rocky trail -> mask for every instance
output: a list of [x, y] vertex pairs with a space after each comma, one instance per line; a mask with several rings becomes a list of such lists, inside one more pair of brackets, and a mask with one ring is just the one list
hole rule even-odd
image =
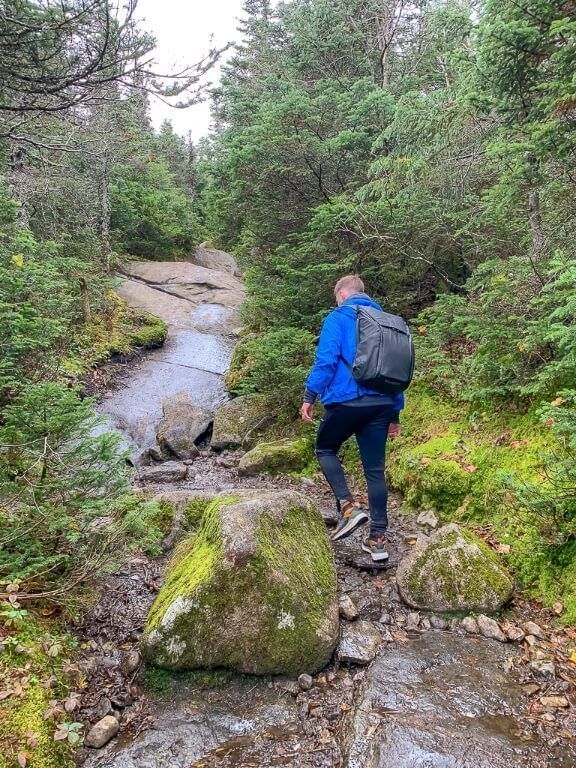
[[[514, 596], [507, 618], [501, 622], [413, 610], [401, 600], [395, 572], [414, 546], [417, 535], [437, 525], [432, 515], [417, 516], [403, 511], [400, 498], [391, 497], [390, 563], [377, 567], [360, 549], [359, 532], [334, 546], [342, 634], [332, 662], [319, 674], [286, 677], [234, 675], [224, 672], [168, 672], [143, 664], [139, 644], [147, 615], [162, 583], [170, 550], [183, 533], [182, 515], [175, 514], [161, 558], [136, 557], [104, 580], [98, 601], [75, 629], [81, 638], [84, 657], [79, 663], [87, 681], [79, 716], [97, 724], [79, 758], [88, 768], [247, 768], [254, 766], [380, 768], [543, 768], [576, 766], [573, 669], [566, 657], [574, 636], [554, 628], [552, 615]], [[230, 255], [207, 250], [196, 263], [133, 263], [126, 266], [120, 293], [129, 303], [161, 317], [170, 325], [167, 344], [124, 370], [117, 386], [103, 396], [99, 407], [130, 446], [137, 470], [135, 483], [152, 495], [179, 503], [190, 496], [252, 489], [297, 491], [316, 502], [328, 527], [336, 523], [330, 495], [319, 475], [312, 479], [239, 472], [243, 450], [226, 448], [217, 453], [209, 445], [211, 427], [202, 422], [200, 410], [214, 411], [228, 400], [221, 375], [227, 370], [238, 327], [243, 288]], [[198, 419], [195, 446], [187, 445], [174, 426], [182, 410]], [[216, 416], [213, 440], [224, 439]], [[176, 455], [166, 461], [166, 444]]]

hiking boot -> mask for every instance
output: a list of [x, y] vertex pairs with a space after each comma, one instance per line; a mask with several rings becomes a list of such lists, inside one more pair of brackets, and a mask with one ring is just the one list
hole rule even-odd
[[368, 514], [362, 509], [362, 507], [351, 500], [340, 500], [340, 507], [342, 515], [331, 537], [333, 541], [339, 540], [348, 537], [358, 526], [367, 522], [369, 518]]
[[362, 540], [362, 550], [370, 554], [373, 561], [378, 562], [383, 561], [388, 559], [389, 555], [386, 549], [386, 541], [384, 537], [373, 538], [369, 535]]

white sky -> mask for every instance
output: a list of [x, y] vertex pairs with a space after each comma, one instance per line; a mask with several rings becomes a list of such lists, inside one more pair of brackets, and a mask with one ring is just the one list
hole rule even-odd
[[[142, 22], [142, 27], [153, 34], [158, 42], [155, 56], [158, 68], [164, 71], [171, 71], [198, 62], [207, 52], [211, 46], [223, 47], [228, 41], [238, 41], [237, 20], [242, 14], [242, 0], [138, 0], [137, 16]], [[171, 120], [177, 132], [185, 136], [190, 130], [195, 141], [208, 133], [210, 124], [209, 103], [205, 102], [186, 109], [173, 109], [156, 99], [151, 99], [151, 110], [153, 123], [156, 128], [167, 118]], [[209, 81], [218, 82], [218, 71], [215, 67], [208, 76]]]

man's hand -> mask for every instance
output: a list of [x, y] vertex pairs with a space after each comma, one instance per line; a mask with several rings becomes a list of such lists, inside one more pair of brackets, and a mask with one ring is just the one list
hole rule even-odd
[[401, 427], [399, 423], [391, 423], [389, 427], [388, 436], [389, 438], [393, 439], [399, 437], [401, 433]]
[[302, 405], [300, 411], [302, 419], [307, 422], [313, 422], [313, 404], [304, 402]]

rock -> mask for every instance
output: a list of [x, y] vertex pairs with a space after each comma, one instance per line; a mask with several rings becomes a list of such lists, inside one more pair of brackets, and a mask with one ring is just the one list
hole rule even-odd
[[233, 275], [239, 275], [237, 264], [235, 258], [229, 253], [216, 249], [207, 247], [202, 244], [195, 249], [190, 258], [193, 263], [204, 268], [212, 270], [217, 270], [229, 273]]
[[527, 635], [532, 635], [540, 640], [546, 640], [546, 634], [542, 628], [539, 625], [532, 621], [527, 621], [521, 626]]
[[430, 623], [433, 628], [439, 630], [447, 630], [449, 627], [449, 622], [444, 618], [440, 616], [434, 615], [430, 615]]
[[[508, 713], [526, 711], [526, 699], [516, 677], [503, 673], [502, 668], [510, 653], [519, 656], [515, 648], [493, 643], [478, 642], [467, 636], [429, 632], [410, 642], [389, 645], [364, 672], [363, 680], [356, 693], [355, 704], [342, 730], [346, 737], [347, 755], [346, 765], [353, 768], [525, 768], [529, 765], [556, 765], [555, 758], [550, 759], [547, 740], [535, 734], [527, 744], [517, 737], [520, 722]], [[557, 764], [567, 767], [572, 765], [568, 751]]]
[[137, 670], [141, 663], [141, 658], [140, 653], [136, 650], [130, 650], [126, 655], [123, 660], [122, 664], [122, 668], [125, 673], [129, 675], [133, 674]]
[[406, 621], [406, 630], [414, 630], [418, 629], [420, 622], [420, 614], [417, 612], [409, 612]]
[[302, 673], [298, 678], [298, 683], [300, 687], [303, 691], [307, 691], [311, 689], [313, 685], [313, 680], [312, 676], [306, 673]]
[[265, 406], [260, 398], [250, 395], [245, 395], [234, 398], [218, 408], [214, 416], [213, 433], [210, 446], [216, 451], [231, 446], [239, 446], [245, 444], [254, 444], [258, 431], [264, 428], [272, 419], [269, 409]]
[[279, 440], [271, 442], [258, 444], [240, 459], [238, 470], [241, 475], [255, 475], [261, 473], [277, 474], [282, 472], [301, 471], [312, 460], [313, 454], [312, 444], [308, 438], [300, 437], [301, 438]]
[[500, 642], [507, 642], [507, 638], [496, 621], [492, 618], [482, 614], [477, 617], [477, 623], [481, 634], [485, 637], [496, 640]]
[[161, 464], [144, 468], [139, 471], [138, 478], [145, 483], [156, 483], [156, 484], [177, 482], [182, 480], [186, 477], [188, 469], [183, 463], [174, 461], [168, 461]]
[[162, 449], [182, 460], [194, 458], [200, 454], [196, 442], [208, 429], [213, 419], [213, 414], [209, 411], [193, 405], [187, 393], [181, 392], [163, 401], [163, 417], [157, 427], [157, 436], [158, 442]]
[[466, 632], [470, 634], [480, 634], [479, 626], [475, 618], [470, 616], [468, 616], [462, 619], [461, 626]]
[[378, 649], [381, 643], [381, 636], [376, 626], [370, 622], [361, 620], [352, 624], [348, 624], [343, 626], [341, 638], [338, 648], [337, 654], [340, 661], [346, 663], [365, 665], [370, 663], [375, 657]]
[[113, 710], [112, 703], [108, 697], [102, 696], [91, 714], [91, 718], [95, 719], [99, 721], [108, 715], [112, 714]]
[[293, 680], [279, 680], [274, 683], [274, 685], [277, 689], [294, 697], [296, 697], [301, 693], [301, 689], [298, 683]]
[[388, 613], [383, 613], [380, 617], [379, 622], [385, 625], [390, 625], [392, 622], [392, 618], [390, 614]]
[[221, 667], [249, 674], [298, 674], [304, 670], [314, 673], [327, 664], [337, 643], [339, 623], [334, 560], [324, 523], [315, 505], [305, 497], [293, 491], [262, 491], [254, 490], [218, 496], [204, 513], [199, 531], [194, 538], [184, 541], [174, 554], [164, 583], [150, 611], [142, 642], [143, 655], [149, 662], [170, 669], [192, 669]]
[[561, 708], [565, 708], [569, 706], [569, 702], [567, 698], [563, 696], [544, 696], [540, 698], [540, 703], [544, 706], [553, 708], [557, 709]]
[[498, 556], [483, 542], [473, 534], [452, 523], [444, 526], [429, 537], [420, 534], [415, 545], [399, 565], [396, 576], [401, 598], [412, 607], [426, 610], [443, 611], [495, 611], [510, 599], [513, 589], [512, 581], [500, 562]]
[[89, 730], [84, 742], [86, 746], [98, 749], [107, 744], [119, 731], [119, 722], [113, 715], [107, 715], [100, 720]]
[[340, 616], [345, 619], [349, 621], [353, 621], [358, 618], [359, 614], [358, 610], [355, 604], [351, 598], [347, 595], [342, 595], [339, 600], [339, 608]]
[[521, 642], [525, 637], [525, 633], [520, 627], [510, 624], [505, 627], [504, 631], [507, 636], [508, 640], [512, 642]]
[[439, 523], [438, 519], [436, 515], [433, 510], [423, 510], [418, 516], [416, 520], [417, 524], [431, 528], [436, 529]]
[[538, 659], [530, 661], [529, 665], [534, 671], [543, 676], [554, 679], [556, 675], [556, 671], [554, 662], [550, 660], [543, 659], [541, 660]]

